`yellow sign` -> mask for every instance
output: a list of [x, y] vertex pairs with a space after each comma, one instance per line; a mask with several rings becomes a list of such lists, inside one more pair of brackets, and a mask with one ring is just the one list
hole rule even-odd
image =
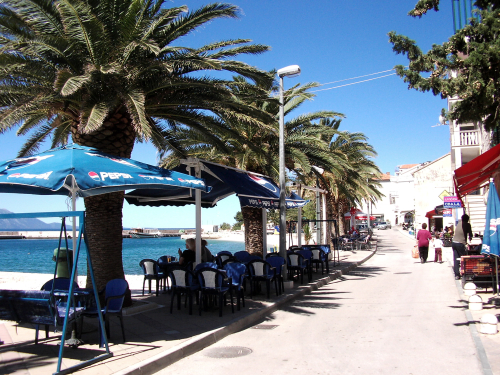
[[443, 200], [444, 200], [444, 197], [449, 196], [451, 196], [451, 193], [447, 192], [449, 191], [444, 190], [439, 196], [440, 199]]

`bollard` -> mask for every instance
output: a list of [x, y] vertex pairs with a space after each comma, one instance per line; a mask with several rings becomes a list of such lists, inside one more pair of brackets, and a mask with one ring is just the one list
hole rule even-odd
[[480, 321], [480, 330], [479, 328], [480, 333], [487, 334], [496, 334], [498, 333], [498, 329], [497, 325], [498, 321], [496, 316], [492, 314], [487, 314], [483, 315]]
[[470, 282], [469, 282], [465, 284], [463, 289], [466, 296], [471, 296], [476, 294], [476, 286], [474, 283]]
[[469, 310], [474, 311], [478, 311], [482, 310], [482, 300], [481, 296], [477, 295], [470, 296], [469, 301]]

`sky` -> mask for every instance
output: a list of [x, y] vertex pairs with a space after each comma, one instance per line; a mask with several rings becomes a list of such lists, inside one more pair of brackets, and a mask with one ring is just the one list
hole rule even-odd
[[[407, 65], [406, 58], [393, 52], [386, 33], [395, 31], [416, 41], [422, 50], [427, 51], [434, 44], [441, 44], [453, 34], [453, 21], [450, 2], [441, 2], [440, 12], [432, 11], [421, 19], [415, 19], [407, 15], [418, 0], [389, 0], [379, 1], [357, 0], [236, 0], [231, 2], [241, 10], [239, 19], [219, 19], [204, 25], [191, 34], [179, 39], [176, 44], [189, 47], [199, 47], [212, 42], [231, 39], [250, 39], [255, 43], [269, 45], [271, 50], [258, 56], [239, 56], [238, 59], [264, 70], [278, 69], [295, 63], [302, 68], [299, 77], [285, 78], [285, 89], [299, 83], [317, 82], [323, 84], [313, 100], [306, 103], [290, 115], [295, 117], [305, 113], [321, 110], [329, 110], [343, 113], [345, 117], [340, 126], [341, 130], [364, 133], [378, 154], [375, 162], [382, 171], [394, 174], [397, 165], [432, 161], [450, 152], [449, 131], [448, 126], [436, 126], [442, 108], [446, 107], [446, 101], [432, 94], [409, 90], [403, 80], [394, 75], [346, 86], [342, 85], [367, 80], [393, 73], [390, 69], [399, 64]], [[131, 206], [124, 202], [123, 227], [179, 228], [195, 226], [195, 207], [173, 207], [156, 208]], [[27, 195], [0, 194], [0, 207], [15, 212], [66, 211], [69, 202], [63, 197], [54, 197]], [[222, 200], [215, 208], [202, 210], [202, 224], [235, 223], [234, 216], [241, 209], [235, 196]], [[17, 137], [14, 130], [0, 135], [0, 161], [14, 158], [27, 136]], [[132, 158], [150, 164], [157, 164], [156, 150], [150, 143], [135, 145]], [[191, 11], [208, 3], [207, 1], [170, 0], [172, 6], [187, 5]], [[78, 199], [77, 209], [84, 210], [83, 199]], [[41, 151], [50, 148], [48, 143]]]

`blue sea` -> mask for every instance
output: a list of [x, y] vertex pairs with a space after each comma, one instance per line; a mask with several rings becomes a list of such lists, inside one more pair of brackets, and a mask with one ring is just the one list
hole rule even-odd
[[[52, 260], [53, 252], [58, 246], [58, 239], [23, 239], [21, 240], [0, 240], [0, 271], [5, 272], [46, 273], [54, 273], [56, 263]], [[164, 255], [178, 256], [178, 248], [185, 250], [185, 241], [177, 237], [166, 237], [162, 238], [133, 239], [129, 238], [123, 238], [123, 263], [125, 275], [139, 275], [143, 272], [139, 266], [140, 260], [147, 258], [156, 259]], [[217, 240], [208, 240], [208, 247], [214, 255], [220, 251], [229, 251], [233, 253], [237, 251], [245, 250], [244, 242]], [[86, 252], [82, 251], [77, 264], [80, 275], [86, 275]], [[69, 246], [71, 247], [71, 240]]]

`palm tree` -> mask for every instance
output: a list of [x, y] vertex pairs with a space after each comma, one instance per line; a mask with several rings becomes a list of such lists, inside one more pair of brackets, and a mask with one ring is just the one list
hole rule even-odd
[[[250, 44], [244, 39], [217, 42], [198, 48], [176, 46], [177, 40], [210, 21], [220, 18], [234, 18], [238, 16], [238, 8], [228, 4], [214, 3], [191, 12], [184, 6], [166, 9], [167, 0], [4, 0], [0, 6], [0, 78], [0, 132], [16, 127], [19, 135], [30, 135], [18, 156], [35, 153], [50, 137], [52, 147], [68, 143], [70, 135], [75, 143], [94, 147], [109, 154], [130, 157], [135, 142], [150, 141], [159, 150], [176, 147], [175, 130], [181, 125], [217, 144], [218, 139], [209, 135], [213, 132], [226, 131], [220, 117], [229, 118], [258, 127], [265, 125], [254, 115], [254, 109], [245, 103], [235, 100], [226, 80], [207, 78], [205, 71], [226, 71], [240, 75], [257, 83], [269, 84], [272, 80], [268, 73], [233, 59], [240, 54], [259, 54], [268, 50], [267, 46]], [[122, 218], [123, 192], [85, 198], [87, 233], [98, 286], [102, 287], [110, 279], [124, 277], [121, 254], [122, 248]]]
[[[221, 141], [216, 145], [207, 139], [195, 138], [190, 129], [179, 129], [175, 139], [185, 138], [176, 150], [166, 149], [162, 165], [166, 167], [177, 165], [180, 158], [191, 156], [265, 175], [275, 178], [279, 177], [279, 160], [278, 156], [279, 142], [279, 101], [270, 95], [277, 89], [275, 85], [255, 85], [248, 83], [243, 77], [235, 77], [231, 89], [239, 101], [246, 105], [254, 106], [255, 110], [264, 113], [261, 117], [263, 122], [267, 113], [271, 120], [266, 123], [266, 127], [256, 128], [253, 124], [239, 121], [233, 118], [223, 117], [226, 128], [232, 129], [232, 132], [223, 131], [214, 133]], [[335, 167], [339, 164], [328, 149], [328, 143], [322, 139], [327, 135], [333, 136], [334, 132], [333, 128], [325, 125], [324, 121], [329, 120], [328, 124], [337, 122], [343, 115], [332, 111], [320, 111], [312, 113], [304, 114], [287, 121], [285, 125], [285, 148], [286, 166], [288, 170], [297, 173], [301, 171], [310, 172], [313, 165], [321, 165]], [[241, 207], [245, 226], [245, 240], [247, 252], [258, 253], [262, 251], [263, 238], [261, 208]], [[285, 116], [296, 110], [306, 101], [315, 96], [307, 91], [317, 86], [316, 82], [303, 85], [297, 85], [285, 91]], [[223, 148], [217, 145], [223, 143]]]
[[374, 201], [380, 199], [382, 195], [378, 189], [380, 186], [376, 179], [382, 174], [379, 169], [371, 159], [377, 155], [375, 151], [371, 145], [367, 143], [367, 139], [365, 135], [361, 133], [353, 133], [338, 130], [338, 124], [333, 127], [338, 131], [334, 138], [332, 138], [329, 147], [331, 152], [337, 155], [339, 159], [343, 158], [346, 162], [342, 168], [331, 169], [326, 171], [319, 177], [323, 188], [327, 190], [328, 211], [326, 215], [330, 218], [336, 219], [339, 224], [339, 232], [345, 233], [343, 214], [348, 211], [351, 206], [356, 203], [361, 204], [363, 200], [367, 200]]

